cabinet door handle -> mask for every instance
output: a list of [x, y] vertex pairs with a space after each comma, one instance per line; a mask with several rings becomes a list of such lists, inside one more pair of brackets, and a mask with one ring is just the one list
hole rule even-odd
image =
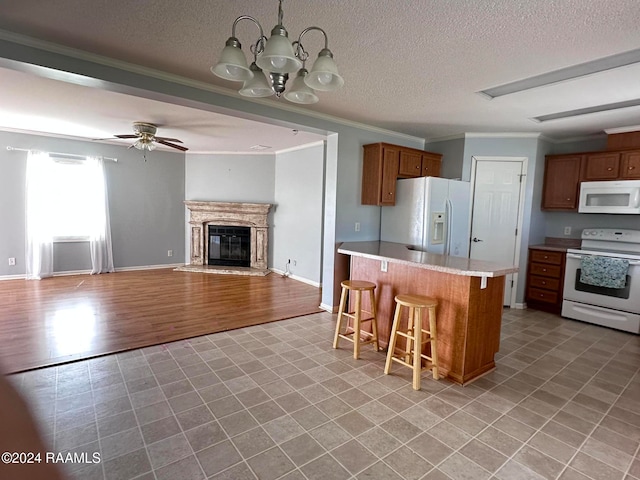
[[546, 281], [542, 281], [542, 283], [541, 281], [542, 285], [546, 285]]
[[633, 170], [636, 168], [633, 166], [629, 166], [628, 168], [629, 170]]
[[608, 171], [612, 171], [612, 167], [608, 167], [607, 169]]
[[418, 166], [415, 167], [416, 169], [420, 169], [420, 167]]
[[569, 197], [565, 200], [569, 201], [573, 200]]

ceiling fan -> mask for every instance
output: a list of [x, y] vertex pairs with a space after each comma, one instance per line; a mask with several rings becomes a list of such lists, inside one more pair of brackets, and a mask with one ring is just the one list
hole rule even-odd
[[157, 126], [153, 124], [144, 122], [133, 122], [133, 128], [134, 134], [128, 134], [114, 135], [114, 138], [125, 139], [136, 139], [138, 140], [129, 147], [130, 148], [134, 147], [140, 150], [145, 150], [150, 151], [156, 149], [156, 143], [168, 146], [181, 151], [186, 151], [189, 149], [174, 142], [182, 143], [180, 139], [156, 136]]

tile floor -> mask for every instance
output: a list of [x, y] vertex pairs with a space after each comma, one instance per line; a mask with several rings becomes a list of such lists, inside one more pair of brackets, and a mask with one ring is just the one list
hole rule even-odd
[[73, 479], [195, 480], [200, 479], [413, 479], [498, 479], [627, 480], [640, 479], [640, 337], [565, 319], [537, 311], [505, 310], [497, 370], [465, 388], [443, 381], [435, 382], [425, 372], [420, 393], [411, 390], [409, 370], [396, 365], [390, 376], [383, 376], [384, 354], [366, 349], [362, 359], [354, 362], [348, 341], [339, 351], [331, 348], [335, 316], [322, 313], [15, 375], [11, 378], [34, 406], [47, 439], [57, 452], [100, 452], [102, 461], [92, 465], [72, 465], [67, 469]]

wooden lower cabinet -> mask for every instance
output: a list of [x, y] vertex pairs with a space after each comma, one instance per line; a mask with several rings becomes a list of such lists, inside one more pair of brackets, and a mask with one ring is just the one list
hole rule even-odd
[[560, 313], [562, 308], [563, 292], [563, 284], [566, 254], [565, 252], [553, 251], [542, 248], [530, 247], [529, 254], [527, 276], [526, 299], [527, 306], [533, 308], [554, 313]]

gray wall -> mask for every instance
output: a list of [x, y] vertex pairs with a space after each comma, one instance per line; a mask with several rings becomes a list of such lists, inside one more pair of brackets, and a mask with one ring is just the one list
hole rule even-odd
[[[0, 131], [0, 225], [0, 276], [25, 275], [25, 177], [27, 152], [7, 151], [5, 146], [82, 155], [117, 157], [119, 162], [106, 162], [106, 167], [114, 261], [115, 267], [120, 268], [163, 265], [180, 262], [184, 255], [184, 218], [182, 201], [184, 197], [184, 154], [159, 151], [149, 153], [145, 164], [140, 151], [112, 145]], [[54, 272], [86, 270], [91, 267], [87, 242], [58, 243], [54, 247]], [[8, 266], [7, 257], [16, 257], [16, 266]], [[173, 250], [175, 256], [167, 257], [167, 250]]]
[[462, 177], [463, 165], [465, 142], [465, 138], [451, 139], [453, 140], [430, 142], [425, 145], [424, 149], [431, 152], [443, 154], [442, 162], [441, 177], [454, 179]]
[[272, 266], [278, 270], [285, 271], [287, 261], [291, 260], [290, 271], [296, 277], [308, 280], [319, 285], [321, 281], [324, 168], [324, 144], [309, 147], [276, 155], [275, 182], [275, 202], [273, 246], [274, 250]]

